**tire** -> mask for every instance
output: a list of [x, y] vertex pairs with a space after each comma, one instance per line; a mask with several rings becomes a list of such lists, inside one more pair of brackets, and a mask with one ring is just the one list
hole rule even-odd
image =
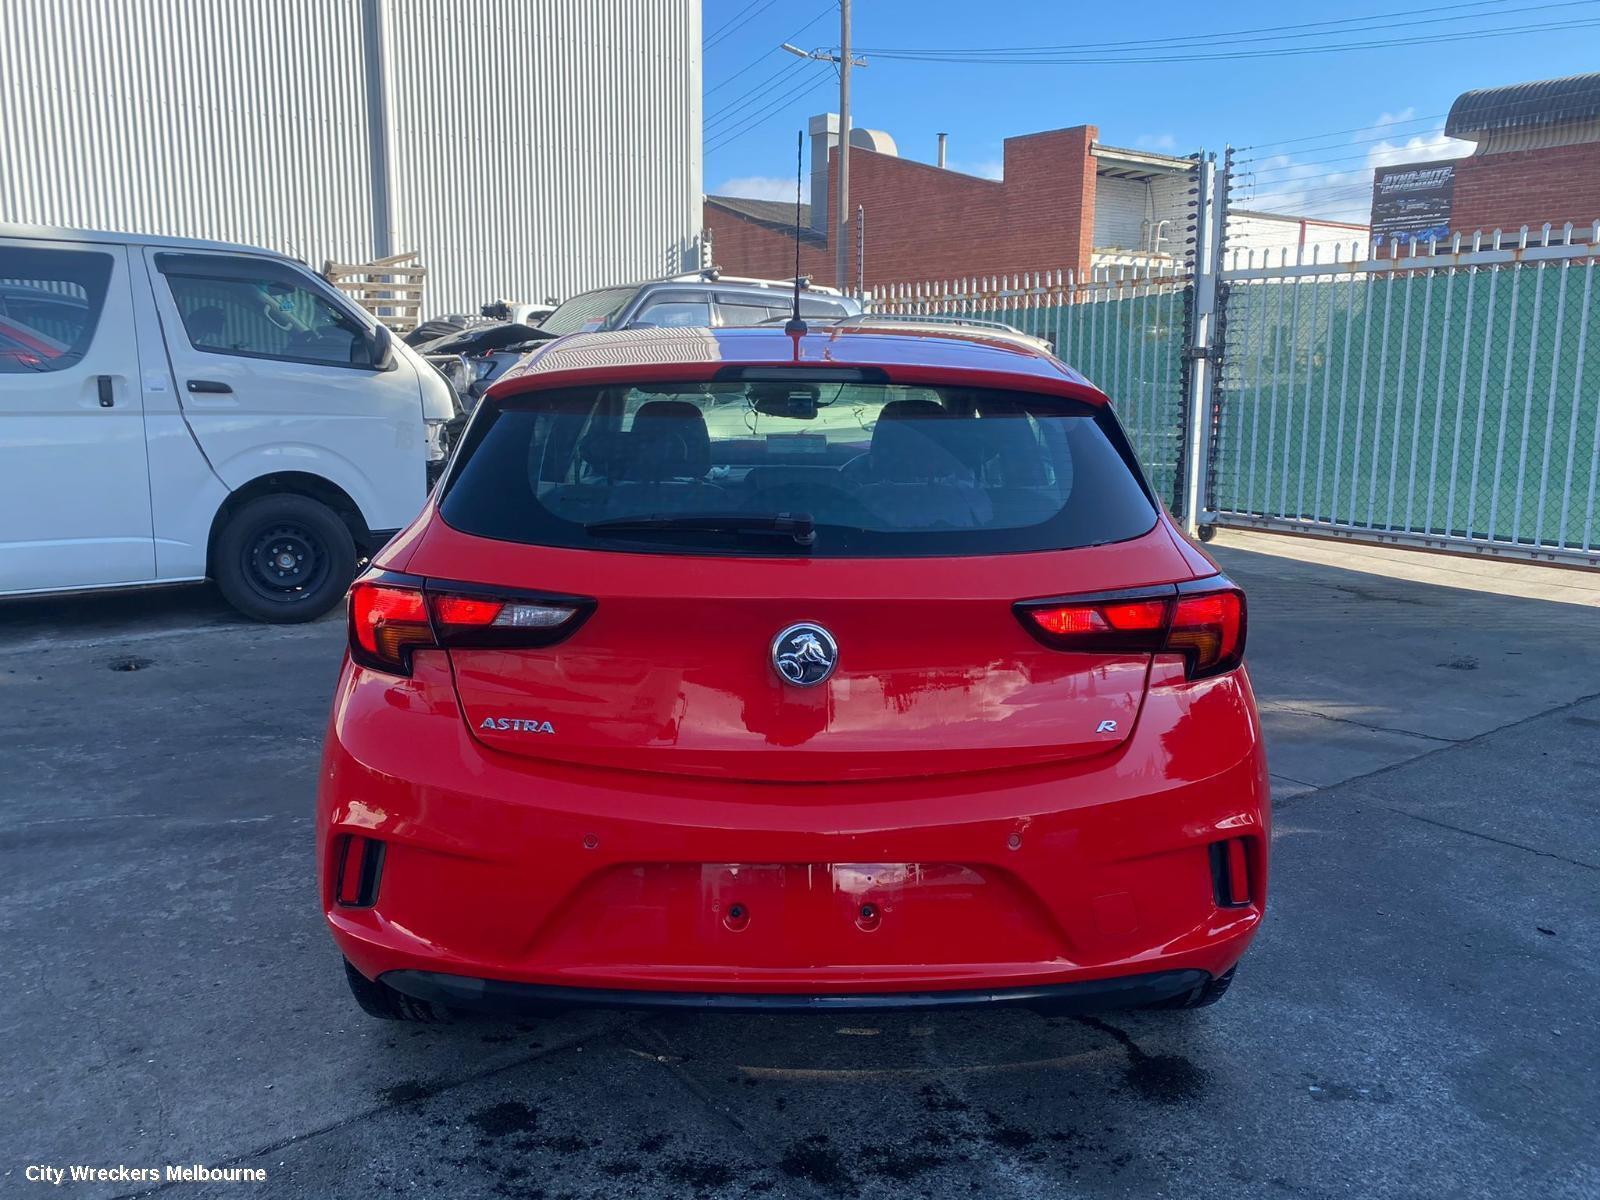
[[1198, 535], [1201, 542], [1208, 543], [1212, 542], [1216, 535], [1216, 526], [1212, 525], [1201, 525], [1198, 530]]
[[1187, 1010], [1207, 1007], [1218, 1002], [1228, 990], [1237, 970], [1235, 966], [1220, 976], [1212, 977], [1193, 989], [1149, 1006], [1154, 1009], [1167, 1010]]
[[379, 981], [366, 979], [348, 960], [344, 960], [345, 973], [351, 993], [363, 1011], [376, 1019], [429, 1024], [446, 1024], [452, 1022], [453, 1016], [449, 1009], [441, 1005], [408, 996]]
[[316, 499], [293, 493], [272, 493], [248, 501], [229, 517], [215, 543], [212, 560], [213, 576], [225, 599], [243, 615], [268, 623], [292, 623], [312, 620], [328, 612], [341, 600], [355, 575], [357, 562], [356, 547], [351, 531], [337, 514]]

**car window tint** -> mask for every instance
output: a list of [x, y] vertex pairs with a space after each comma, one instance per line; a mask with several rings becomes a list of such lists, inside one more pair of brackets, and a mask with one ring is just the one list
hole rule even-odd
[[[614, 549], [620, 544], [661, 551], [768, 554], [785, 552], [783, 539], [738, 537], [738, 530], [668, 528], [663, 518], [810, 516], [818, 527], [815, 556], [971, 555], [1058, 549], [1125, 540], [1152, 529], [1157, 513], [1122, 433], [1109, 413], [1088, 404], [1052, 396], [965, 388], [856, 383], [739, 381], [552, 391], [505, 398], [475, 418], [442, 502], [444, 520], [470, 534], [538, 544]], [[598, 523], [644, 520], [659, 527], [618, 535], [593, 529]]]
[[[724, 326], [757, 326], [787, 319], [793, 311], [793, 296], [773, 297], [718, 297], [717, 306], [720, 322]], [[848, 316], [848, 309], [841, 303], [802, 295], [800, 307], [802, 318], [839, 319]]]
[[847, 308], [841, 303], [802, 296], [801, 305], [801, 317], [826, 318], [843, 318], [849, 315]]
[[679, 295], [670, 295], [647, 303], [628, 323], [633, 327], [707, 327], [711, 324], [709, 303], [705, 298]]
[[79, 362], [90, 346], [104, 303], [113, 265], [113, 257], [101, 252], [28, 248], [0, 245], [0, 373], [41, 373], [65, 369]]
[[344, 366], [369, 366], [369, 343], [366, 329], [345, 310], [277, 264], [266, 262], [255, 268], [248, 259], [230, 259], [216, 265], [208, 264], [202, 256], [185, 256], [181, 264], [162, 267], [191, 345], [199, 351]]
[[717, 305], [720, 323], [724, 326], [756, 326], [773, 319], [786, 316], [792, 310], [790, 306], [779, 304], [768, 305], [750, 301], [719, 300]]

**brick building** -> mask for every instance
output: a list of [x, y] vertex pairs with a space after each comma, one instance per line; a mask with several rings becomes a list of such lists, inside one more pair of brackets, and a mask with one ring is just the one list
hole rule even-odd
[[[868, 291], [881, 284], [1068, 269], [1082, 275], [1093, 265], [1130, 263], [1169, 266], [1184, 257], [1195, 177], [1193, 159], [1105, 146], [1092, 124], [1007, 138], [1003, 147], [1003, 178], [987, 179], [899, 157], [892, 139], [880, 131], [857, 129], [851, 135], [851, 205], [862, 213], [866, 247], [863, 277]], [[715, 264], [729, 274], [785, 278], [794, 273], [794, 203], [707, 195], [704, 214]], [[835, 256], [829, 238], [837, 154], [837, 117], [829, 114], [812, 118], [810, 203], [801, 206], [801, 271], [820, 283], [834, 284]], [[1260, 213], [1263, 222], [1275, 223], [1274, 236], [1350, 241], [1366, 230]], [[849, 287], [856, 282], [858, 237], [851, 231]]]
[[1431, 220], [1430, 229], [1469, 234], [1477, 230], [1515, 232], [1525, 225], [1536, 233], [1548, 222], [1556, 232], [1571, 221], [1575, 240], [1589, 240], [1593, 222], [1600, 217], [1600, 72], [1466, 92], [1456, 99], [1446, 120], [1446, 135], [1478, 144], [1470, 157], [1382, 168], [1374, 180], [1373, 236], [1406, 236], [1404, 204], [1385, 203], [1385, 194], [1416, 180], [1413, 225]]

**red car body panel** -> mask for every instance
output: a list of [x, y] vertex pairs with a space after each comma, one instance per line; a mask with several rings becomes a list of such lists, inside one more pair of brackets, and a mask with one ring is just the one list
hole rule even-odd
[[[1184, 968], [1221, 976], [1242, 954], [1264, 914], [1270, 816], [1259, 720], [1245, 668], [1191, 681], [1179, 654], [1063, 653], [1030, 637], [1012, 606], [1018, 601], [1190, 582], [1216, 569], [1162, 514], [1143, 537], [1073, 550], [951, 558], [732, 557], [559, 548], [487, 540], [449, 527], [432, 503], [375, 564], [410, 576], [595, 597], [594, 614], [565, 642], [540, 649], [418, 649], [408, 678], [345, 661], [331, 713], [317, 805], [322, 906], [341, 952], [369, 979], [402, 970], [561, 987], [815, 995], [1041, 986]], [[730, 364], [872, 367], [895, 380], [1045, 391], [1103, 405], [1104, 396], [1055, 360], [997, 341], [836, 331], [795, 340], [770, 330], [656, 331], [558, 338], [494, 387], [489, 403], [586, 381], [705, 379]], [[766, 643], [787, 623], [823, 622], [839, 640], [838, 673], [813, 691], [784, 687], [766, 661]], [[335, 903], [339, 848], [350, 833], [385, 844], [377, 904], [351, 908]], [[1248, 861], [1249, 896], [1218, 902], [1211, 845], [1240, 838]], [[552, 723], [555, 735], [497, 728], [496, 716]]]
[[[473, 734], [494, 750], [558, 760], [746, 780], [835, 781], [982, 770], [1104, 753], [1132, 731], [1150, 664], [1148, 655], [1063, 655], [1031, 639], [1010, 608], [1016, 600], [1173, 581], [1171, 540], [1159, 526], [1139, 541], [1060, 554], [937, 559], [709, 558], [505, 545], [496, 550], [495, 581], [511, 586], [602, 597], [587, 627], [558, 653], [530, 654], [491, 649], [451, 651], [456, 683]], [[786, 624], [819, 621], [839, 638], [845, 683], [799, 693], [779, 682], [761, 650]], [[475, 580], [482, 542], [436, 521], [408, 562], [407, 571], [441, 579]], [[559, 738], [481, 730], [488, 715], [538, 717], [567, 731]], [[1096, 733], [1104, 720], [1116, 720], [1118, 733]], [[730, 655], [732, 645], [759, 651]], [[1177, 578], [1193, 577], [1179, 562]]]

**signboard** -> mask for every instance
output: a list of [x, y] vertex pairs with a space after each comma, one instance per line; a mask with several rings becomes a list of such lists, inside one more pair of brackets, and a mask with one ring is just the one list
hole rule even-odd
[[1397, 238], [1402, 244], [1445, 240], [1450, 236], [1455, 172], [1455, 162], [1416, 164], [1380, 168], [1375, 171], [1371, 227], [1372, 238], [1387, 243]]

